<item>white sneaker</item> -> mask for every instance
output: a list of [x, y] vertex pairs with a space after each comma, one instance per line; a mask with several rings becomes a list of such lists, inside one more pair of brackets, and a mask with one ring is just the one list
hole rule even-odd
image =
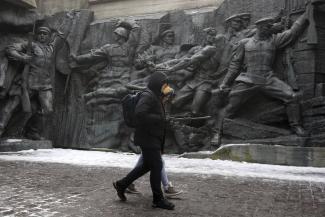
[[164, 190], [165, 196], [168, 197], [172, 197], [180, 194], [184, 191], [177, 191], [174, 187], [170, 181], [167, 187], [168, 188]]

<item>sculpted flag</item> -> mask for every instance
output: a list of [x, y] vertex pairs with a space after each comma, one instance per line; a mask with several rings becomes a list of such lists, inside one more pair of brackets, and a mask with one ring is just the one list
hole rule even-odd
[[307, 2], [311, 2], [314, 5], [320, 5], [325, 3], [325, 0], [286, 0], [285, 3], [285, 7], [287, 11], [294, 12], [300, 11], [305, 9], [305, 6]]
[[[318, 44], [317, 31], [315, 22], [314, 17], [314, 12], [316, 7], [320, 5], [324, 5], [325, 1], [325, 0], [286, 0], [285, 3], [285, 7], [286, 11], [290, 14], [304, 11], [306, 8], [309, 22], [309, 25], [307, 31], [307, 44], [314, 45]], [[310, 3], [312, 4], [307, 4], [307, 9], [306, 7], [306, 3]]]
[[308, 16], [310, 24], [307, 31], [307, 43], [310, 44], [318, 44], [318, 40], [317, 33], [316, 24], [314, 18], [314, 12], [315, 8], [314, 7], [325, 3], [325, 0], [313, 0], [311, 1], [312, 5], [310, 9], [309, 7], [308, 14]]
[[325, 4], [325, 0], [312, 0], [312, 3], [315, 4]]
[[4, 0], [6, 1], [12, 4], [13, 4], [27, 8], [37, 8], [37, 4], [36, 4], [35, 0]]
[[[35, 20], [42, 20], [45, 16], [39, 13], [35, 10], [31, 10], [29, 9], [34, 8], [37, 6], [33, 7], [32, 5], [17, 4], [18, 0], [6, 0], [4, 3], [3, 0], [0, 4], [0, 25], [7, 25], [15, 27], [20, 27], [15, 29], [15, 30], [20, 31], [27, 31], [25, 32], [31, 31]], [[26, 26], [28, 30], [26, 30]], [[33, 1], [35, 4], [34, 0]]]

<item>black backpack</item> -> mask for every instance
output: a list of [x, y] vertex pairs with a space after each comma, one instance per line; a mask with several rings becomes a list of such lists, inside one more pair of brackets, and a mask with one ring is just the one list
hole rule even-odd
[[123, 114], [124, 120], [127, 126], [133, 128], [135, 128], [135, 109], [138, 102], [141, 96], [141, 94], [145, 91], [140, 91], [133, 94], [128, 94], [124, 97], [123, 98], [121, 102], [122, 104]]

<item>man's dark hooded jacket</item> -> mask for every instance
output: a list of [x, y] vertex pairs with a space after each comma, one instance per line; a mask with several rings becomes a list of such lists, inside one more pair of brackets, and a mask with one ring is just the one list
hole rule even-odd
[[147, 86], [147, 90], [142, 93], [135, 110], [136, 124], [135, 134], [134, 139], [135, 145], [140, 146], [142, 150], [159, 150], [163, 151], [165, 139], [165, 113], [163, 105], [161, 101], [161, 89], [163, 85], [167, 82], [167, 77], [164, 73], [156, 72], [151, 75]]

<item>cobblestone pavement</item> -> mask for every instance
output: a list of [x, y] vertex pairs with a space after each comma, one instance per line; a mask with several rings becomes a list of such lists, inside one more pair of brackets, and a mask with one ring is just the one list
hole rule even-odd
[[45, 217], [49, 216], [62, 217], [66, 216], [91, 217], [139, 216], [162, 217], [166, 216], [206, 217], [210, 216], [221, 217], [238, 217], [242, 216], [271, 217], [325, 217], [325, 183], [269, 180], [228, 177], [213, 175], [170, 174], [170, 178], [178, 188], [184, 190], [184, 194], [179, 198], [172, 200], [176, 205], [175, 211], [169, 211], [151, 208], [151, 195], [147, 175], [135, 183], [144, 194], [138, 195], [128, 195], [128, 200], [125, 204], [119, 201], [112, 186], [112, 182], [126, 174], [129, 170], [115, 168], [76, 166], [64, 164], [34, 163], [26, 162], [0, 161], [0, 216], [40, 216]]

